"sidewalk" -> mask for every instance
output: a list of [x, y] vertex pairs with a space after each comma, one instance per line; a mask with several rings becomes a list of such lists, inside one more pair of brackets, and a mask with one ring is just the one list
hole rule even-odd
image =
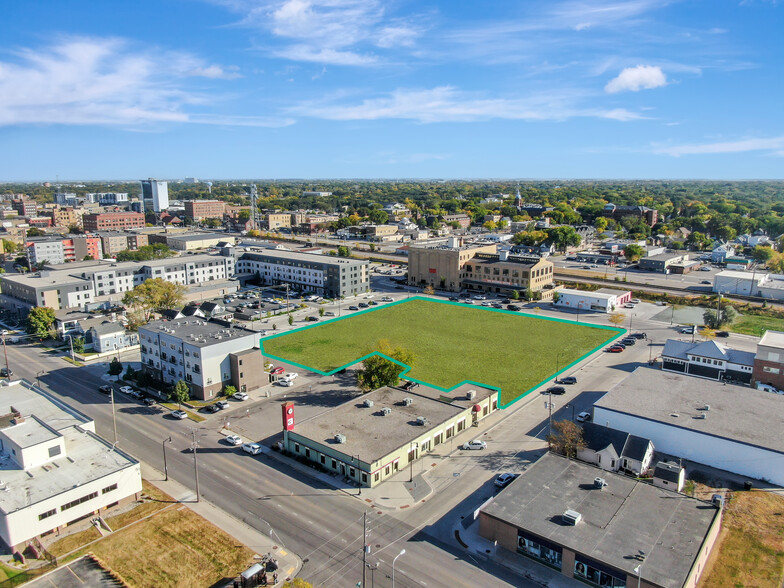
[[[257, 553], [259, 557], [264, 554], [271, 554], [279, 563], [279, 581], [277, 585], [281, 585], [296, 576], [302, 566], [300, 558], [264, 534], [220, 509], [211, 503], [202, 499], [195, 503], [195, 493], [172, 479], [165, 481], [163, 473], [142, 462], [142, 477], [149, 482], [183, 504]], [[233, 582], [228, 582], [226, 586], [232, 586]], [[237, 570], [238, 575], [245, 570]]]

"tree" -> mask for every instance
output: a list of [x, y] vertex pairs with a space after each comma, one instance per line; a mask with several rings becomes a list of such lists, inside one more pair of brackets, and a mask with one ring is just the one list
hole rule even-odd
[[757, 261], [761, 263], [767, 263], [774, 255], [774, 250], [770, 247], [763, 246], [757, 245], [751, 252], [751, 257]]
[[319, 316], [322, 317], [324, 316], [325, 312], [324, 307], [322, 306], [320, 307], [319, 308]]
[[548, 229], [545, 231], [548, 237], [547, 241], [555, 245], [557, 249], [564, 251], [569, 247], [575, 247], [581, 245], [582, 239], [573, 227], [569, 226], [561, 226]]
[[231, 385], [226, 385], [228, 386], [224, 386], [223, 391], [222, 391], [224, 396], [229, 397], [236, 393], [237, 392], [237, 388], [235, 386]]
[[250, 220], [251, 215], [251, 211], [248, 209], [244, 209], [239, 212], [237, 217], [239, 221], [246, 221]]
[[703, 321], [708, 328], [713, 329], [719, 329], [722, 325], [730, 323], [736, 318], [737, 313], [733, 307], [729, 305], [725, 305], [720, 311], [709, 309], [705, 310], [703, 314]]
[[79, 353], [80, 354], [84, 352], [85, 344], [85, 339], [82, 337], [75, 337], [72, 341], [73, 345], [73, 349], [75, 353]]
[[625, 247], [624, 255], [628, 261], [633, 262], [638, 260], [644, 255], [645, 251], [642, 247], [636, 244], [630, 244]]
[[349, 257], [351, 256], [351, 252], [349, 247], [345, 246], [339, 246], [337, 251], [337, 255], [340, 257]]
[[553, 294], [552, 300], [554, 304], [558, 302], [560, 298], [560, 293], [557, 291], [556, 290]]
[[386, 386], [393, 386], [397, 385], [401, 371], [407, 366], [412, 366], [414, 361], [413, 353], [401, 347], [393, 348], [387, 340], [380, 340], [374, 350], [369, 351], [372, 355], [363, 360], [363, 369], [357, 373], [358, 385], [363, 392], [368, 392]]
[[56, 318], [54, 309], [47, 307], [34, 307], [28, 312], [27, 321], [26, 332], [36, 336], [41, 340], [49, 336], [51, 328]]
[[125, 371], [125, 376], [124, 376], [126, 380], [134, 380], [136, 377], [136, 371], [131, 364], [128, 364]]
[[293, 325], [294, 321], [293, 315], [289, 314], [288, 319], [288, 323], [290, 326]]
[[388, 213], [382, 210], [375, 209], [371, 211], [368, 215], [369, 220], [374, 224], [378, 225], [387, 223], [389, 218]]
[[586, 446], [583, 437], [582, 428], [578, 425], [570, 420], [553, 421], [553, 431], [546, 437], [551, 450], [564, 456], [572, 458], [576, 457], [578, 451]]
[[217, 228], [222, 226], [222, 220], [218, 218], [207, 218], [202, 221], [205, 226], [211, 228]]
[[15, 253], [21, 249], [21, 245], [14, 242], [6, 239], [2, 239], [2, 245], [4, 253]]
[[518, 290], [513, 290], [511, 296], [512, 299], [515, 300], [519, 300], [520, 298], [520, 291]]
[[181, 404], [188, 401], [190, 397], [190, 390], [186, 382], [182, 380], [178, 380], [170, 389], [168, 395], [169, 402], [177, 402], [179, 408], [181, 408]]
[[433, 286], [432, 285], [428, 285], [423, 289], [423, 293], [429, 295], [433, 295], [435, 294], [435, 290]]
[[604, 232], [608, 225], [608, 219], [604, 217], [597, 217], [594, 222], [594, 226], [599, 233]]
[[32, 227], [27, 230], [26, 236], [29, 237], [36, 237], [45, 236], [46, 234], [45, 232], [35, 227]]
[[134, 307], [144, 314], [145, 322], [149, 322], [153, 312], [167, 309], [171, 309], [182, 306], [186, 289], [182, 285], [167, 281], [161, 278], [152, 278], [135, 287], [132, 291], [127, 292], [123, 298], [123, 304]]
[[123, 371], [123, 367], [121, 362], [115, 357], [112, 360], [109, 366], [108, 373], [113, 376], [117, 376], [119, 382], [119, 377]]
[[623, 323], [625, 319], [625, 315], [620, 312], [613, 312], [608, 316], [608, 320], [615, 326], [619, 326]]

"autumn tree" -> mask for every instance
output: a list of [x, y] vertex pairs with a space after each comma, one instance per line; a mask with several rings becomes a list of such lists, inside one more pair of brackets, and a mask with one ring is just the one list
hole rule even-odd
[[433, 286], [432, 285], [428, 285], [423, 289], [423, 293], [429, 295], [433, 295], [435, 294], [435, 290]]
[[578, 425], [570, 420], [553, 421], [553, 431], [546, 437], [550, 447], [550, 450], [570, 458], [576, 457], [578, 451], [586, 447], [584, 439], [582, 428]]
[[612, 324], [616, 326], [620, 326], [624, 322], [625, 318], [624, 314], [620, 312], [615, 312], [608, 315], [608, 319]]
[[358, 372], [357, 377], [359, 387], [365, 392], [386, 386], [394, 386], [398, 384], [400, 373], [406, 366], [411, 367], [414, 361], [413, 353], [401, 347], [394, 347], [386, 340], [380, 340], [375, 349], [367, 351], [371, 356], [363, 360], [363, 369]]
[[180, 307], [183, 303], [186, 289], [184, 286], [167, 281], [161, 278], [151, 278], [144, 282], [125, 294], [122, 301], [125, 305], [134, 307], [143, 313], [145, 322], [149, 322], [153, 312]]

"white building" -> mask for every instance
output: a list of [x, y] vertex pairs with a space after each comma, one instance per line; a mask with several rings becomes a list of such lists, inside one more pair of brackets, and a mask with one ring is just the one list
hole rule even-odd
[[142, 486], [139, 462], [95, 434], [94, 421], [24, 380], [0, 385], [0, 410], [4, 415], [0, 432], [0, 517], [0, 538], [13, 549], [21, 552], [34, 539], [53, 532], [58, 533], [63, 527], [89, 517], [94, 517], [106, 509], [138, 498]]
[[711, 251], [711, 263], [724, 263], [728, 257], [732, 257], [735, 256], [736, 252], [735, 248], [731, 245], [727, 243], [723, 243], [715, 248]]
[[62, 239], [54, 239], [52, 240], [29, 240], [26, 244], [26, 248], [29, 255], [30, 263], [36, 265], [45, 262], [49, 264], [60, 264], [65, 263], [65, 249]]
[[158, 213], [169, 208], [168, 186], [167, 182], [153, 179], [141, 181], [142, 193], [142, 197], [145, 209]]
[[760, 287], [768, 278], [768, 274], [763, 272], [755, 272], [724, 270], [714, 275], [713, 292], [724, 294], [749, 295], [759, 295], [758, 291]]
[[573, 289], [563, 289], [558, 291], [558, 300], [555, 305], [561, 307], [569, 308], [580, 311], [595, 311], [609, 313], [619, 308], [631, 299], [631, 292], [606, 288], [603, 288], [595, 291], [585, 291]]
[[153, 321], [139, 329], [142, 369], [168, 385], [183, 379], [189, 386], [194, 397], [207, 400], [214, 397], [227, 385], [233, 385], [239, 390], [252, 390], [269, 381], [264, 371], [258, 333], [231, 326], [227, 323], [206, 321], [200, 317], [173, 321]]
[[650, 439], [658, 451], [731, 472], [784, 485], [784, 401], [782, 396], [749, 388], [647, 368], [639, 367], [628, 377], [608, 391], [594, 406], [594, 422]]

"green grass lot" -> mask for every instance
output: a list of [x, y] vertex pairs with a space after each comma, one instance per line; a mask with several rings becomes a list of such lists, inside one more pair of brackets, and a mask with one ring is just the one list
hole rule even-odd
[[541, 383], [624, 331], [620, 329], [597, 327], [474, 306], [414, 298], [406, 301], [376, 308], [345, 318], [265, 339], [263, 343], [264, 354], [328, 374], [342, 368], [373, 352], [379, 341], [386, 340], [394, 347], [403, 347], [414, 353], [414, 364], [405, 377], [448, 390], [466, 381], [501, 388], [501, 406], [510, 404]]
[[728, 328], [734, 332], [739, 333], [758, 336], [762, 336], [766, 330], [784, 331], [784, 319], [780, 318], [752, 315], [745, 315], [737, 318]]

